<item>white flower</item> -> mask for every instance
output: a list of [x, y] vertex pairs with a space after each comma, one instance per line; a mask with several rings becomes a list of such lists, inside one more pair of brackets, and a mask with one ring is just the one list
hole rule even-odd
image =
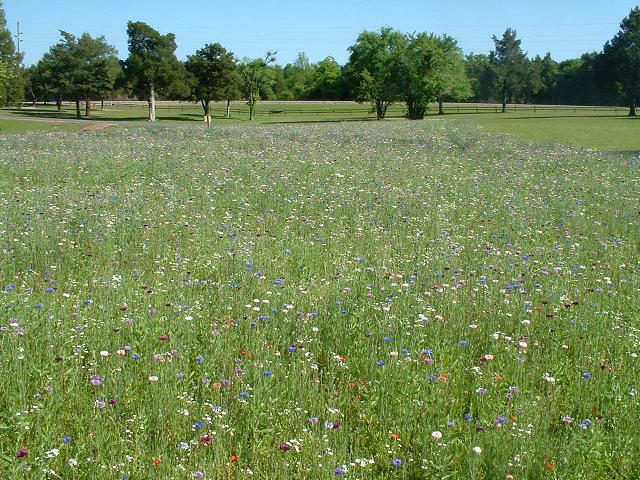
[[478, 446], [476, 446], [472, 448], [473, 452], [479, 455], [482, 453], [482, 448]]
[[159, 377], [154, 375], [150, 376], [148, 378], [150, 382], [157, 382], [159, 379]]
[[58, 456], [60, 452], [56, 447], [45, 453], [46, 458], [51, 458], [56, 457]]
[[440, 440], [443, 436], [443, 434], [439, 431], [433, 431], [431, 435], [433, 439], [438, 440]]
[[107, 351], [101, 351], [100, 354], [101, 357], [105, 357], [109, 356], [109, 352]]

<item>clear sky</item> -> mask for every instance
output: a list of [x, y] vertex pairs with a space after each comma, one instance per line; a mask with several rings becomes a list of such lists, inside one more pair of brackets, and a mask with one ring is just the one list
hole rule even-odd
[[9, 28], [14, 34], [19, 20], [26, 65], [34, 63], [59, 39], [59, 29], [78, 35], [86, 31], [95, 36], [103, 35], [118, 49], [121, 59], [127, 56], [126, 22], [130, 20], [146, 22], [162, 33], [172, 32], [177, 36], [178, 57], [182, 59], [207, 43], [219, 42], [239, 58], [263, 56], [266, 50], [278, 50], [278, 64], [293, 62], [298, 52], [305, 52], [313, 62], [330, 55], [343, 65], [348, 59], [347, 49], [362, 30], [376, 30], [383, 26], [389, 26], [404, 32], [428, 31], [438, 34], [447, 33], [457, 38], [464, 52], [487, 53], [493, 46], [491, 36], [502, 34], [507, 27], [516, 28], [525, 51], [531, 56], [549, 51], [556, 60], [578, 57], [583, 52], [597, 50], [618, 31], [620, 22], [638, 2], [629, 0], [332, 0], [234, 0], [3, 0]]

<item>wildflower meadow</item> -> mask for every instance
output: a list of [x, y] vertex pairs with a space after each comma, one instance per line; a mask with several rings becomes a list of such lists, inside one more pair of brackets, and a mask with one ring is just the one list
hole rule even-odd
[[640, 339], [640, 161], [637, 156], [555, 144], [528, 144], [506, 135], [485, 133], [469, 122], [444, 120], [420, 122], [361, 122], [215, 127], [122, 127], [93, 131], [41, 132], [3, 137], [0, 149], [0, 477], [4, 479], [472, 479], [640, 479], [639, 367]]

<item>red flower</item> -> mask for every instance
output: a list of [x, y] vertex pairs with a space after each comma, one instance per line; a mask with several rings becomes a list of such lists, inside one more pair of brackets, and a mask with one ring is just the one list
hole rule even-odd
[[285, 444], [281, 444], [279, 448], [283, 451], [286, 452], [290, 450], [291, 448], [292, 447], [288, 444], [284, 443]]
[[16, 454], [16, 458], [20, 459], [28, 457], [29, 453], [29, 451], [27, 447], [26, 446], [22, 446], [18, 451]]
[[212, 439], [209, 435], [204, 435], [200, 438], [200, 442], [205, 445], [207, 445], [211, 443]]
[[238, 460], [238, 459], [237, 455], [230, 455], [229, 460], [232, 462], [237, 462]]
[[159, 465], [162, 464], [162, 460], [160, 459], [155, 459], [154, 462], [155, 465]]

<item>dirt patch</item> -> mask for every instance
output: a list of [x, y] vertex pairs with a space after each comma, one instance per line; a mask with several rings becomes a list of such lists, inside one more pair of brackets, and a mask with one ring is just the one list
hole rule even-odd
[[111, 127], [114, 125], [110, 124], [105, 124], [99, 123], [101, 124], [93, 124], [85, 127], [80, 130], [82, 131], [93, 131]]

